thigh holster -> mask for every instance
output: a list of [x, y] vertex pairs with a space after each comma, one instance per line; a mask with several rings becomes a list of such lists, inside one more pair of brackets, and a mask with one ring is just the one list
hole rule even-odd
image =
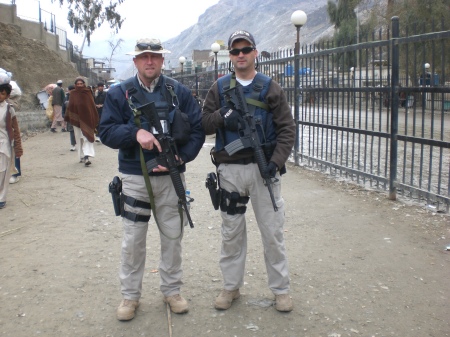
[[[250, 198], [246, 196], [242, 196], [237, 192], [229, 192], [221, 188], [221, 194], [222, 192], [220, 206], [221, 211], [226, 212], [230, 215], [241, 214], [245, 214], [247, 207], [245, 206], [248, 202]], [[243, 206], [237, 206], [237, 204], [241, 204]]]
[[122, 213], [122, 217], [134, 222], [148, 222], [150, 219], [150, 215], [140, 215], [132, 212], [126, 211], [125, 212], [124, 205], [125, 203], [130, 206], [133, 207], [137, 207], [147, 209], [151, 209], [151, 207], [150, 203], [136, 199], [132, 197], [125, 195], [122, 192], [121, 197], [122, 208], [121, 206]]

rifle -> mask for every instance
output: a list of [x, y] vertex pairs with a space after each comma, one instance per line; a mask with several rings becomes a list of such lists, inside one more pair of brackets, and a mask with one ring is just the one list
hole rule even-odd
[[177, 166], [181, 165], [180, 159], [174, 139], [167, 133], [164, 133], [162, 125], [154, 102], [150, 102], [138, 108], [143, 114], [143, 115], [148, 121], [151, 126], [155, 128], [156, 132], [154, 135], [160, 143], [162, 151], [153, 159], [146, 162], [147, 171], [150, 172], [159, 165], [168, 168], [171, 179], [179, 200], [178, 201], [179, 208], [185, 211], [190, 227], [194, 229], [194, 226], [187, 205], [186, 194], [180, 174], [178, 170]]
[[260, 174], [264, 181], [264, 185], [267, 186], [273, 206], [274, 211], [278, 211], [275, 200], [272, 188], [272, 184], [279, 180], [275, 178], [272, 178], [266, 173], [267, 163], [257, 131], [255, 122], [252, 113], [251, 115], [243, 92], [242, 86], [238, 85], [225, 91], [224, 94], [227, 100], [240, 115], [241, 117], [239, 133], [239, 139], [236, 140], [225, 146], [225, 150], [230, 156], [239, 151], [245, 148], [252, 148], [253, 150], [255, 159], [259, 169]]

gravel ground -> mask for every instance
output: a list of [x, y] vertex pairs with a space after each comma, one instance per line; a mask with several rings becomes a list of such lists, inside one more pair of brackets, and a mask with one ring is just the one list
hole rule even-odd
[[241, 290], [242, 295], [228, 311], [216, 311], [212, 304], [221, 287], [221, 275], [218, 265], [220, 245], [220, 214], [213, 209], [204, 182], [207, 173], [214, 170], [209, 158], [209, 151], [214, 140], [209, 136], [198, 158], [188, 165], [186, 180], [194, 201], [190, 211], [196, 227], [186, 229], [183, 254], [184, 278], [183, 296], [190, 302], [190, 312], [184, 315], [168, 314], [159, 289], [159, 242], [157, 229], [152, 219], [147, 239], [148, 251], [141, 304], [133, 321], [119, 322], [114, 316], [121, 299], [118, 276], [121, 240], [121, 220], [114, 216], [107, 185], [117, 172], [117, 152], [101, 144], [96, 144], [96, 156], [88, 168], [78, 162], [77, 153], [69, 151], [69, 134], [63, 133], [53, 134], [48, 131], [32, 135], [25, 141], [22, 162], [23, 178], [10, 188], [6, 207], [0, 211], [0, 336], [185, 336], [290, 336], [332, 337], [345, 336], [450, 336], [450, 253], [445, 249], [450, 243], [450, 223], [448, 214], [433, 213], [419, 205], [397, 201], [388, 201], [386, 193], [365, 190], [359, 186], [331, 179], [326, 175], [291, 165], [282, 180], [286, 211], [285, 233], [291, 278], [291, 294], [296, 307], [292, 313], [278, 313], [272, 305], [273, 296], [268, 288], [260, 238], [251, 206], [247, 213], [249, 240], [245, 285]]

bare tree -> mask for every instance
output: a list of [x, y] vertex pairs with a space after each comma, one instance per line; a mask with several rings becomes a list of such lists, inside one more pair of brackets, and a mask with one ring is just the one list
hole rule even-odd
[[113, 57], [116, 52], [117, 51], [121, 49], [120, 45], [125, 41], [121, 38], [116, 41], [113, 39], [108, 40], [109, 47], [111, 51], [109, 58], [107, 58], [108, 64], [110, 68], [112, 67], [112, 63]]

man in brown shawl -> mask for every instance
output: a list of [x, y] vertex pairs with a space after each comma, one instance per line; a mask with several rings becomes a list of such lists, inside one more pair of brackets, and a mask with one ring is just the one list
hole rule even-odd
[[85, 167], [91, 164], [89, 157], [94, 157], [95, 155], [94, 145], [95, 137], [95, 129], [98, 124], [99, 119], [92, 92], [86, 85], [83, 77], [77, 77], [75, 81], [75, 88], [71, 93], [69, 103], [66, 110], [65, 121], [70, 122], [74, 128], [75, 137], [77, 142], [76, 144], [80, 161], [85, 163]]

